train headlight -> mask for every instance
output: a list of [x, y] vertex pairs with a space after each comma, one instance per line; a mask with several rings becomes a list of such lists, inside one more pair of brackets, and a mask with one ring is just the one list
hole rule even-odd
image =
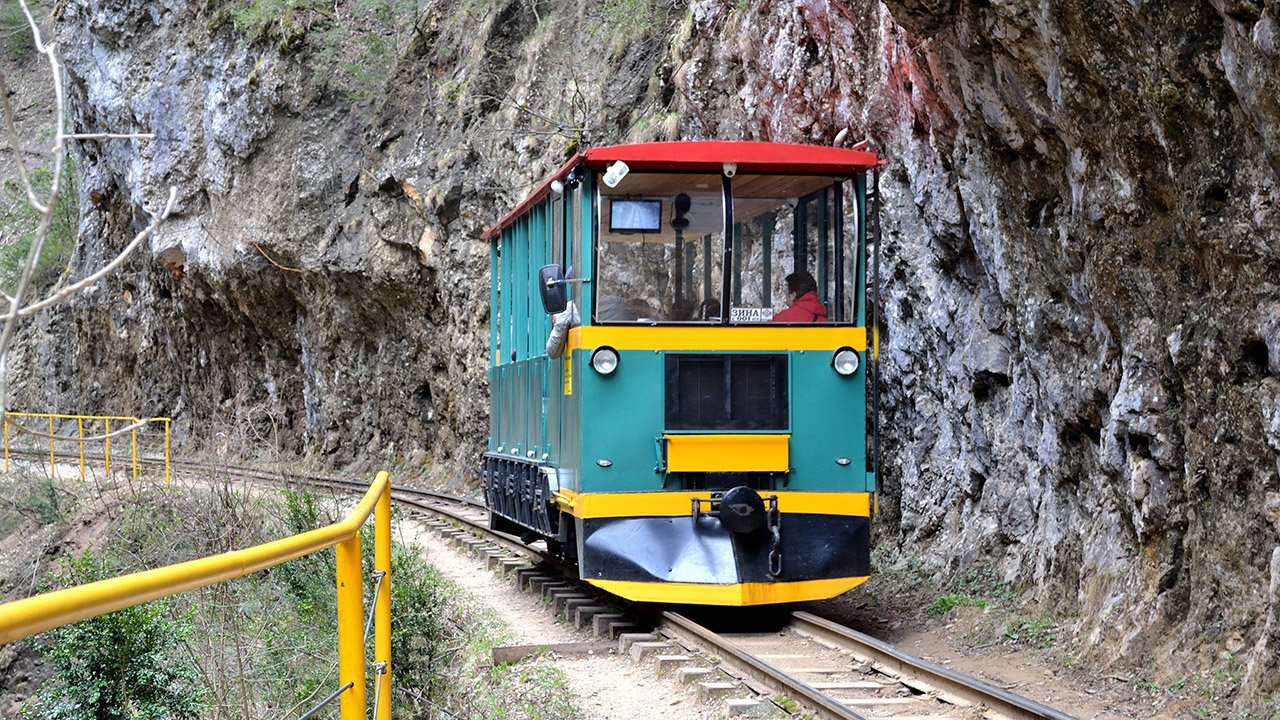
[[591, 365], [596, 372], [604, 376], [612, 374], [616, 369], [619, 363], [619, 357], [617, 351], [607, 346], [603, 346], [596, 349], [591, 356]]
[[849, 376], [855, 373], [859, 366], [859, 356], [856, 351], [849, 347], [842, 347], [835, 352], [831, 363], [836, 372], [843, 376]]

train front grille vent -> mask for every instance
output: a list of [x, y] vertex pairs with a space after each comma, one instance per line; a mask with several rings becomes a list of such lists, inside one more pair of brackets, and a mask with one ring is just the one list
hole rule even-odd
[[789, 422], [787, 382], [788, 360], [787, 355], [668, 354], [665, 366], [665, 421], [667, 430], [716, 430], [731, 431], [752, 430], [787, 431]]

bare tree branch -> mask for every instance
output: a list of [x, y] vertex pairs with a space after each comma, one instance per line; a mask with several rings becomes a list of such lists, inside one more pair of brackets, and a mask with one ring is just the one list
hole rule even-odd
[[23, 156], [22, 144], [4, 76], [0, 72], [0, 107], [10, 150], [13, 155], [21, 185], [26, 194], [28, 203], [38, 214], [38, 226], [32, 239], [17, 286], [11, 294], [4, 292], [4, 301], [8, 306], [8, 312], [0, 317], [4, 322], [0, 337], [0, 417], [7, 411], [8, 371], [9, 353], [20, 318], [29, 316], [58, 303], [94, 285], [121, 265], [170, 215], [176, 201], [176, 188], [170, 188], [168, 199], [162, 212], [145, 228], [106, 266], [78, 282], [55, 292], [43, 300], [24, 306], [23, 302], [52, 227], [66, 162], [65, 140], [155, 139], [154, 133], [94, 133], [68, 134], [65, 130], [65, 97], [60, 63], [53, 43], [46, 44], [26, 0], [18, 0], [37, 50], [45, 59], [51, 74], [54, 97], [54, 142], [50, 149], [52, 169], [48, 197], [42, 200], [37, 194]]
[[[98, 271], [74, 284], [61, 289], [43, 300], [23, 307], [17, 312], [17, 317], [27, 317], [54, 305], [84, 289], [91, 287], [122, 264], [169, 216], [176, 202], [176, 187], [170, 187], [169, 198], [161, 214], [155, 217], [149, 225], [136, 235], [132, 241], [109, 263]], [[8, 314], [0, 316], [0, 320], [9, 320], [13, 315]]]
[[67, 139], [84, 140], [119, 139], [155, 139], [155, 133], [77, 133], [63, 136]]

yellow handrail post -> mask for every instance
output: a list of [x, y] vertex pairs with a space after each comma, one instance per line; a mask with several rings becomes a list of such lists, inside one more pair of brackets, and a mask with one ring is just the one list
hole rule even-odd
[[375, 506], [375, 570], [382, 572], [375, 609], [375, 664], [384, 663], [381, 674], [376, 677], [377, 689], [375, 696], [378, 700], [376, 720], [391, 720], [391, 579], [391, 533], [390, 482], [383, 489]]
[[81, 417], [76, 419], [78, 424], [79, 448], [80, 470], [82, 483], [86, 481], [86, 465], [84, 445], [84, 419]]
[[9, 422], [8, 424], [7, 413], [3, 423], [4, 445], [4, 450], [5, 472], [9, 473]]
[[104, 454], [105, 460], [105, 474], [109, 482], [111, 475], [111, 463], [110, 440], [110, 420], [108, 417], [105, 421], [105, 450]]
[[353, 686], [340, 697], [341, 720], [365, 720], [367, 708], [364, 641], [363, 634], [363, 586], [360, 539], [358, 531], [336, 545], [337, 607], [337, 617], [339, 668], [338, 687], [350, 682]]
[[[138, 451], [137, 430], [136, 428], [131, 432], [132, 440], [132, 471], [134, 480], [138, 480]], [[140, 421], [136, 417], [132, 419], [135, 425]]]
[[49, 440], [50, 460], [51, 466], [50, 477], [51, 481], [56, 479], [55, 442], [53, 437], [54, 433], [54, 419], [51, 415], [48, 420], [49, 433]]
[[165, 470], [165, 484], [168, 488], [170, 481], [170, 428], [171, 420], [168, 418], [164, 418], [164, 448]]

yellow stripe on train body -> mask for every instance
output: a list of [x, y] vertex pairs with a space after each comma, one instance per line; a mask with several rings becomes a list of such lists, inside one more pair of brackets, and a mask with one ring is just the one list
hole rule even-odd
[[[554, 492], [557, 505], [565, 512], [581, 518], [664, 517], [684, 516], [692, 514], [692, 500], [696, 498], [710, 501], [711, 491], [650, 492], [630, 493], [579, 493], [565, 488]], [[870, 517], [871, 493], [813, 492], [791, 491], [768, 492], [764, 491], [760, 494], [765, 497], [778, 496], [778, 510], [784, 514], [811, 514], [864, 517]]]
[[664, 434], [664, 440], [667, 444], [667, 469], [671, 472], [785, 472], [789, 469], [788, 434]]
[[706, 584], [698, 583], [624, 581], [583, 578], [588, 582], [612, 594], [637, 602], [650, 602], [741, 606], [804, 602], [831, 598], [848, 591], [866, 581], [868, 576], [836, 578], [767, 583]]
[[866, 350], [867, 335], [865, 327], [787, 326], [762, 324], [749, 326], [584, 326], [570, 329], [567, 348], [591, 350], [606, 345], [618, 350], [718, 351], [817, 350], [831, 351], [847, 346], [859, 351]]

